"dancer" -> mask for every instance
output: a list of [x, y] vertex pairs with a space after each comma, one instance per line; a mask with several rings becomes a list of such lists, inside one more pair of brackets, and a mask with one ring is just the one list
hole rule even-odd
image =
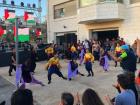
[[51, 76], [52, 74], [56, 74], [60, 77], [66, 80], [67, 78], [63, 76], [63, 75], [60, 71], [61, 66], [59, 62], [58, 55], [59, 54], [55, 54], [54, 57], [49, 60], [46, 66], [46, 70], [48, 70], [48, 84], [52, 83], [51, 82]]
[[71, 49], [71, 59], [76, 59], [77, 57], [77, 51], [75, 46], [73, 45], [75, 44], [72, 44]]
[[88, 73], [88, 76], [86, 77], [92, 76], [90, 75], [94, 76], [94, 74], [92, 68], [92, 63], [94, 60], [94, 56], [90, 53], [88, 49], [86, 49], [86, 53], [84, 57], [84, 59], [85, 67]]
[[82, 47], [79, 57], [80, 55], [80, 61], [79, 65], [81, 66], [81, 65], [84, 59], [85, 51], [85, 49], [83, 45]]
[[83, 74], [78, 71], [78, 62], [77, 64], [76, 59], [74, 59], [70, 60], [70, 62], [68, 64], [68, 80], [70, 80], [71, 82], [72, 77], [76, 77], [78, 75], [84, 76], [84, 74]]
[[26, 87], [26, 83], [31, 83], [40, 84], [41, 86], [45, 86], [43, 83], [34, 78], [33, 74], [32, 73], [30, 68], [31, 66], [30, 67], [31, 63], [31, 60], [29, 59], [27, 59], [24, 64], [19, 65], [17, 70], [16, 71], [16, 84], [17, 88], [25, 89]]
[[13, 68], [16, 72], [16, 58], [15, 49], [12, 49], [11, 62], [9, 70], [9, 76], [12, 76], [12, 73], [11, 75]]
[[68, 80], [71, 80], [72, 77], [76, 77], [77, 75], [78, 69], [78, 65], [75, 59], [74, 61], [73, 58], [68, 64]]
[[53, 46], [50, 44], [48, 48], [45, 49], [45, 53], [47, 54], [47, 58], [48, 60], [53, 57], [54, 51]]
[[109, 62], [108, 64], [109, 61], [107, 52], [104, 52], [104, 53], [100, 59], [100, 64], [103, 68], [104, 71], [107, 72], [109, 67]]

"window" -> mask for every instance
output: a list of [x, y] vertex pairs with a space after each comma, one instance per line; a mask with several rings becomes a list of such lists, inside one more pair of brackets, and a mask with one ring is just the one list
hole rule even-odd
[[61, 9], [56, 9], [55, 12], [55, 18], [59, 18], [64, 17], [65, 12], [64, 14], [64, 8], [59, 8]]
[[130, 0], [130, 4], [136, 3], [140, 2], [140, 0]]
[[93, 4], [97, 3], [99, 1], [97, 0], [79, 0], [80, 6], [81, 7], [87, 6]]
[[71, 1], [67, 2], [57, 5], [54, 6], [54, 19], [66, 17], [72, 16], [77, 14], [77, 7], [76, 0]]

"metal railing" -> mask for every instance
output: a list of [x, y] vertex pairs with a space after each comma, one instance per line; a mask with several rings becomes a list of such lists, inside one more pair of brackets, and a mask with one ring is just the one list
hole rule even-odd
[[98, 3], [115, 3], [113, 2], [118, 3], [123, 3], [123, 0], [98, 0]]

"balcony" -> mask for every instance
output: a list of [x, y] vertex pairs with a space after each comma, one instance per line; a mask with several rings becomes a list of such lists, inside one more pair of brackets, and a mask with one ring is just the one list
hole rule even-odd
[[123, 4], [123, 0], [97, 0], [97, 2], [93, 4], [87, 6], [87, 5], [82, 7], [78, 9], [78, 21], [80, 24], [84, 24], [96, 22], [104, 22], [111, 21], [120, 20], [124, 20], [125, 18], [125, 5]]

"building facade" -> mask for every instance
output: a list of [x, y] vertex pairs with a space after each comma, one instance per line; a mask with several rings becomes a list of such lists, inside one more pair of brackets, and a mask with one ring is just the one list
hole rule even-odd
[[115, 38], [119, 36], [125, 39], [125, 41], [131, 44], [132, 44], [134, 40], [138, 37], [140, 38], [140, 13], [139, 15], [140, 7], [140, 0], [48, 0], [48, 14], [47, 18], [48, 26], [48, 42], [50, 42], [54, 41], [58, 43], [71, 42], [78, 40], [92, 39], [96, 39], [103, 40], [107, 37], [111, 39], [111, 38]]

